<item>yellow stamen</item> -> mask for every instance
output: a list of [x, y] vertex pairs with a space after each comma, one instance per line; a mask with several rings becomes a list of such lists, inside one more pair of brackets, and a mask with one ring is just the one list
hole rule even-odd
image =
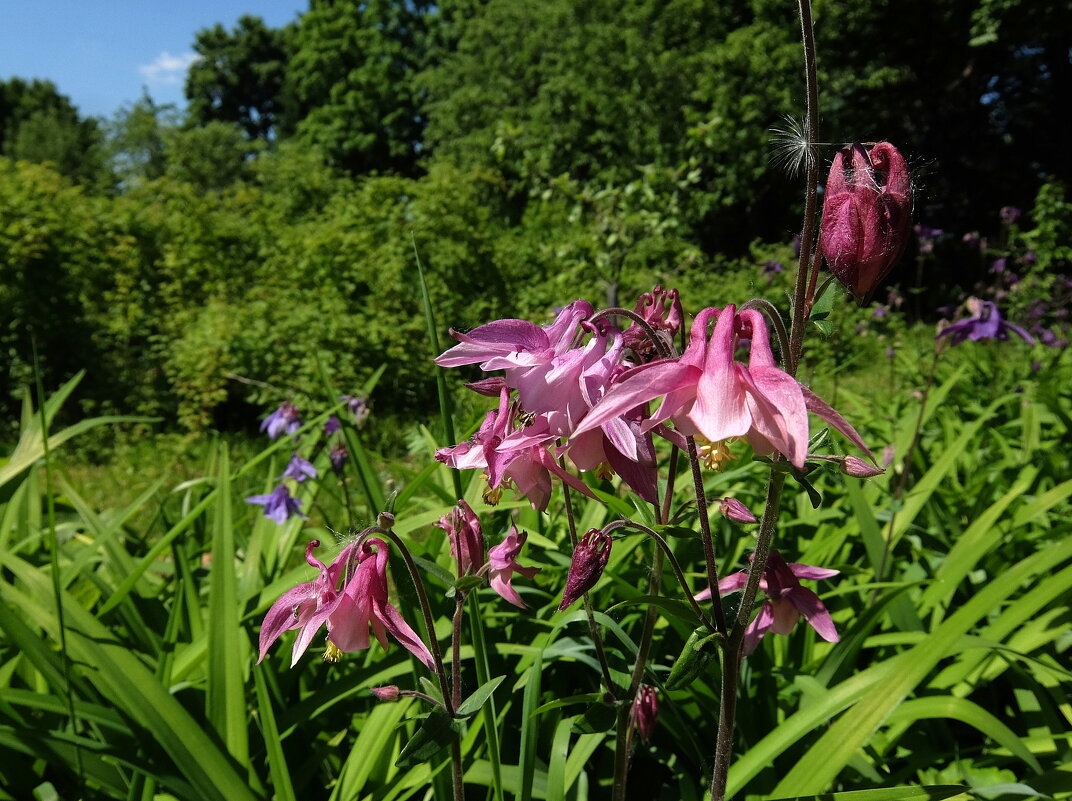
[[739, 458], [730, 451], [729, 446], [736, 439], [732, 437], [716, 442], [711, 442], [696, 436], [697, 452], [700, 459], [708, 469], [720, 472], [725, 469], [728, 462]]
[[334, 663], [339, 661], [343, 653], [329, 638], [323, 657], [324, 661]]
[[615, 475], [614, 471], [607, 462], [601, 462], [595, 469], [594, 473], [597, 478], [602, 479], [611, 480]]

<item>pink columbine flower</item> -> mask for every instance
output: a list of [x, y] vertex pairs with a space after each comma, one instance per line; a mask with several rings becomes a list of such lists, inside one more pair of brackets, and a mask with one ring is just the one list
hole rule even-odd
[[[752, 309], [738, 313], [732, 304], [723, 309], [707, 308], [696, 316], [690, 334], [690, 343], [680, 358], [660, 360], [628, 370], [574, 430], [573, 438], [660, 396], [665, 399], [642, 428], [649, 430], [669, 418], [684, 435], [699, 434], [713, 442], [746, 435], [757, 454], [783, 453], [796, 467], [803, 467], [808, 441], [808, 411], [819, 415], [870, 456], [857, 431], [832, 408], [775, 365], [766, 324], [761, 313]], [[748, 366], [734, 361], [735, 348], [746, 339], [751, 342]], [[712, 318], [717, 321], [709, 342], [705, 329]]]
[[263, 660], [270, 646], [286, 631], [292, 629], [302, 629], [294, 644], [291, 665], [295, 664], [307, 648], [313, 637], [337, 606], [342, 594], [337, 589], [339, 581], [352, 555], [353, 546], [348, 546], [342, 550], [330, 566], [326, 566], [312, 555], [314, 549], [321, 545], [317, 539], [308, 544], [306, 551], [306, 561], [320, 571], [320, 575], [312, 581], [300, 584], [284, 593], [271, 607], [263, 620], [260, 631], [258, 663]]
[[610, 535], [599, 529], [590, 529], [577, 543], [568, 573], [565, 590], [559, 607], [560, 611], [564, 610], [596, 585], [608, 562], [611, 550], [612, 542]]
[[513, 573], [518, 573], [531, 580], [541, 568], [519, 566], [516, 560], [527, 539], [527, 533], [518, 531], [512, 523], [510, 531], [502, 543], [491, 548], [488, 553], [489, 567], [489, 581], [492, 589], [507, 601], [521, 608], [528, 608], [511, 584]]
[[[261, 626], [258, 663], [264, 658], [271, 645], [288, 629], [301, 629], [293, 647], [291, 666], [295, 665], [322, 626], [327, 625], [329, 643], [341, 651], [348, 652], [369, 647], [369, 626], [385, 650], [387, 631], [431, 670], [435, 664], [428, 649], [395, 608], [389, 604], [386, 576], [387, 546], [381, 539], [370, 539], [358, 546], [349, 544], [328, 567], [311, 555], [320, 542], [314, 540], [307, 546], [306, 561], [320, 570], [320, 575], [312, 581], [301, 584], [283, 594], [269, 610]], [[339, 591], [340, 578], [346, 582]]]
[[[814, 592], [801, 586], [799, 579], [819, 580], [837, 575], [840, 571], [796, 563], [787, 564], [777, 550], [771, 550], [759, 586], [765, 593], [766, 599], [757, 615], [745, 630], [744, 641], [744, 655], [751, 654], [767, 631], [785, 635], [789, 634], [801, 615], [822, 638], [829, 642], [839, 642], [839, 637], [831, 617], [824, 604]], [[747, 572], [739, 572], [723, 578], [718, 584], [719, 594], [724, 595], [744, 589], [747, 582]], [[709, 588], [697, 594], [695, 600], [710, 599], [711, 592]]]
[[863, 145], [855, 144], [838, 152], [831, 167], [825, 190], [821, 230], [822, 249], [831, 271], [862, 305], [898, 260], [906, 244], [911, 218], [911, 176], [903, 157], [891, 143], [881, 141], [868, 151]]
[[550, 498], [551, 488], [550, 474], [554, 474], [579, 492], [594, 497], [586, 485], [562, 469], [547, 448], [557, 439], [549, 430], [545, 418], [537, 418], [524, 428], [514, 428], [518, 421], [517, 408], [509, 402], [509, 389], [502, 387], [499, 408], [488, 412], [480, 428], [471, 440], [437, 451], [434, 458], [456, 469], [486, 468], [490, 489], [497, 489], [512, 481], [536, 510], [544, 510]]
[[458, 563], [458, 574], [463, 575], [480, 570], [484, 566], [485, 546], [481, 525], [478, 517], [465, 500], [459, 500], [457, 505], [435, 525], [446, 532], [450, 541], [451, 553]]

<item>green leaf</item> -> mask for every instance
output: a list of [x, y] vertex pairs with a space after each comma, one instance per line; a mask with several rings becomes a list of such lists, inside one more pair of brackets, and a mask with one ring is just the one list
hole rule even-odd
[[437, 706], [430, 711], [415, 734], [404, 747], [395, 762], [396, 767], [405, 769], [428, 761], [435, 757], [440, 751], [449, 746], [461, 736], [461, 722], [452, 718], [446, 710]]
[[572, 733], [583, 734], [592, 734], [605, 732], [613, 728], [617, 717], [617, 712], [614, 706], [600, 702], [590, 705], [580, 717], [576, 718], [572, 728]]
[[773, 801], [943, 801], [947, 799], [962, 798], [967, 801], [972, 798], [967, 787], [936, 785], [934, 786], [908, 786], [828, 793], [817, 795], [780, 798]]
[[498, 676], [488, 681], [481, 686], [460, 704], [456, 711], [457, 717], [469, 717], [479, 710], [505, 678], [505, 676]]

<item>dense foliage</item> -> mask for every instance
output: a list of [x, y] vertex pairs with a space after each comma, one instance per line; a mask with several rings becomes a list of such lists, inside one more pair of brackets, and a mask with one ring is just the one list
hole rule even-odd
[[[82, 119], [53, 85], [11, 79], [0, 88], [0, 170], [0, 271], [6, 364], [0, 383], [3, 407], [12, 411], [36, 338], [45, 377], [53, 386], [82, 364], [94, 365], [84, 387], [98, 408], [161, 414], [183, 426], [231, 425], [243, 403], [265, 400], [259, 384], [236, 382], [230, 374], [275, 385], [277, 394], [309, 395], [316, 383], [293, 365], [297, 355], [323, 354], [353, 384], [390, 361], [378, 400], [395, 409], [429, 411], [429, 385], [397, 332], [412, 332], [419, 311], [405, 286], [418, 254], [426, 261], [437, 302], [454, 325], [474, 324], [488, 313], [542, 316], [569, 285], [574, 295], [627, 296], [656, 282], [701, 284], [732, 272], [754, 281], [762, 242], [787, 243], [793, 233], [800, 195], [771, 154], [795, 141], [770, 144], [771, 128], [791, 129], [800, 104], [797, 33], [789, 6], [767, 2], [516, 3], [508, 0], [397, 3], [380, 0], [362, 4], [318, 2], [282, 30], [245, 15], [231, 30], [219, 25], [198, 32], [186, 85], [189, 107], [181, 114], [144, 98], [105, 124]], [[946, 231], [943, 259], [905, 260], [890, 281], [925, 293], [902, 310], [923, 317], [971, 292], [997, 254], [951, 253], [960, 234], [975, 230], [1003, 249], [999, 207], [1040, 205], [1016, 224], [1040, 271], [1066, 272], [1068, 162], [1049, 114], [1069, 92], [1069, 66], [1057, 32], [1069, 27], [1064, 3], [942, 1], [914, 6], [817, 3], [824, 135], [837, 139], [892, 140], [913, 160], [918, 222]]]

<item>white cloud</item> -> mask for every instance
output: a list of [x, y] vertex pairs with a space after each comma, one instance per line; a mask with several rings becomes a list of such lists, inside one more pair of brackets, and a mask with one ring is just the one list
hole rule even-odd
[[151, 63], [138, 66], [138, 70], [149, 85], [173, 85], [181, 83], [189, 66], [200, 57], [195, 53], [188, 52], [177, 55], [173, 55], [166, 51], [162, 51]]

